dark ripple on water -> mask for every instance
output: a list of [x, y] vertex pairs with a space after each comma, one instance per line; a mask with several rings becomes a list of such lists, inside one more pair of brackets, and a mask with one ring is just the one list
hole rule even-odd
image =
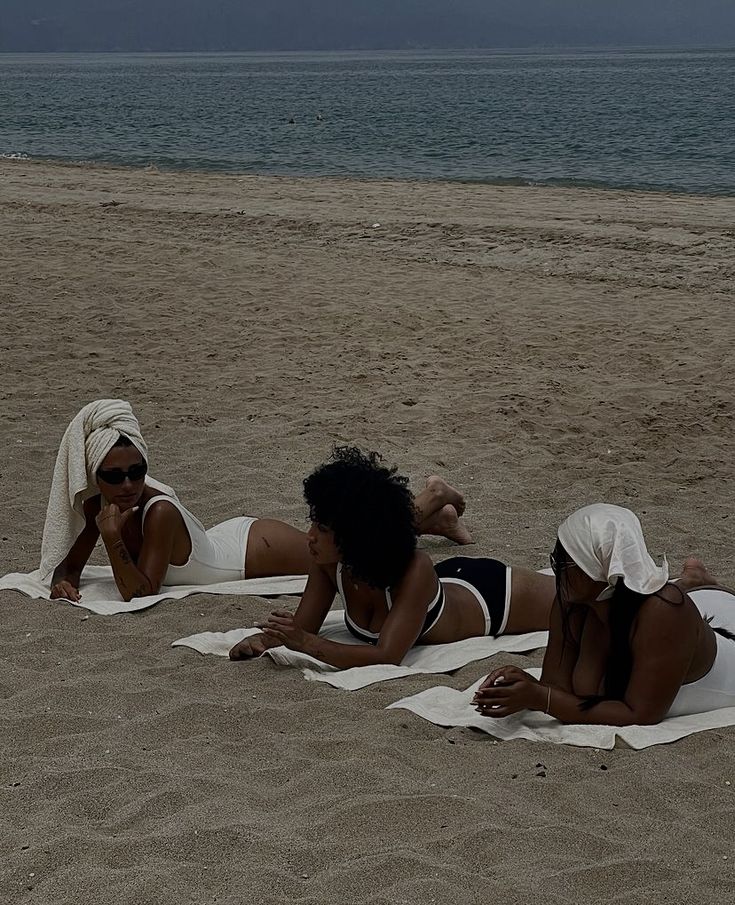
[[735, 154], [731, 128], [735, 109], [735, 51], [522, 54], [468, 53], [257, 55], [7, 55], [0, 57], [3, 115], [0, 125], [0, 154], [40, 158], [221, 171], [449, 180], [518, 184], [558, 184], [735, 194]]

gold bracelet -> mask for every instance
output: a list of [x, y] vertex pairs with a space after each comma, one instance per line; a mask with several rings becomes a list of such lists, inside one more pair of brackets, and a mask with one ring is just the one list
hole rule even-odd
[[547, 687], [548, 691], [547, 696], [547, 703], [545, 711], [546, 714], [549, 714], [550, 705], [551, 701], [551, 693], [552, 689], [550, 685], [548, 686]]

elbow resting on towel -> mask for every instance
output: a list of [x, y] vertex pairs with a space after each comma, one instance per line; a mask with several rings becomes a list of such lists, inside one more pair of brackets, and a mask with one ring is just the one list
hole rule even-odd
[[313, 635], [313, 642], [305, 652], [326, 663], [339, 669], [347, 669], [368, 666], [385, 666], [392, 665], [399, 666], [405, 656], [405, 652], [398, 650], [391, 650], [366, 644], [346, 644], [342, 642], [335, 642]]
[[157, 594], [160, 589], [160, 585], [154, 586], [150, 580], [147, 580], [132, 589], [125, 587], [119, 587], [120, 592], [125, 602], [130, 602], [132, 599], [145, 597]]

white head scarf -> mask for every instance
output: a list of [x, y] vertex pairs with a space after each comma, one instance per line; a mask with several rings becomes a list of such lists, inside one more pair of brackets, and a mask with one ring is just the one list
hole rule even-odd
[[657, 566], [647, 551], [639, 519], [632, 511], [618, 506], [606, 504], [594, 504], [582, 508], [573, 513], [559, 528], [558, 537], [565, 549], [577, 565], [593, 580], [607, 583], [608, 587], [597, 599], [605, 599], [611, 597], [618, 578], [623, 578], [626, 587], [639, 594], [653, 594], [665, 585], [669, 576], [668, 564], [665, 557], [661, 566]]
[[[40, 569], [42, 579], [46, 579], [67, 554], [84, 527], [83, 502], [99, 492], [95, 473], [121, 435], [127, 436], [148, 462], [148, 451], [137, 420], [128, 402], [117, 399], [101, 399], [86, 405], [72, 420], [62, 438], [55, 465], [43, 534]], [[148, 477], [145, 482], [172, 496], [176, 496], [172, 489]]]

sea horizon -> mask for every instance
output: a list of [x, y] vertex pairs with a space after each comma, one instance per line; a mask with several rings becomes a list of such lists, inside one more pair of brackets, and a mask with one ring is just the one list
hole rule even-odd
[[0, 128], [0, 157], [130, 167], [155, 166], [162, 170], [510, 185], [531, 185], [651, 191], [728, 196], [735, 194], [735, 156], [724, 111], [735, 105], [735, 48], [632, 48], [570, 47], [563, 48], [507, 48], [327, 51], [0, 53], [5, 115]]

